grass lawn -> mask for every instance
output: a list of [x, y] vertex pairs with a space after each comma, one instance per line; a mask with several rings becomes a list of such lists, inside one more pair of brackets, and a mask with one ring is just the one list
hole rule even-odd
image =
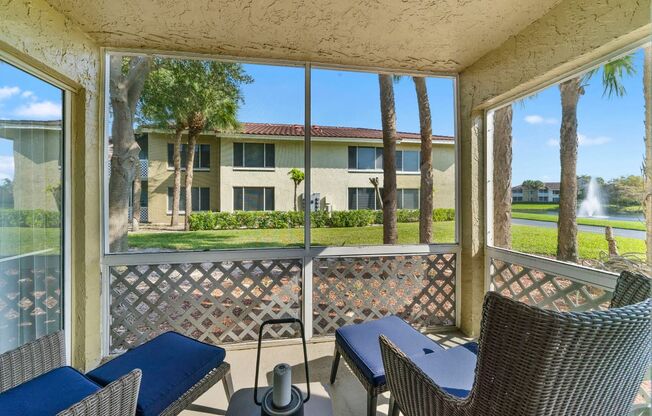
[[550, 211], [558, 211], [559, 207], [558, 203], [512, 203], [512, 211], [538, 213]]
[[21, 253], [27, 253], [49, 249], [53, 250], [48, 254], [58, 254], [60, 251], [60, 230], [57, 228], [43, 228], [11, 227], [1, 227], [0, 252], [0, 257], [11, 256]]
[[[129, 239], [130, 247], [143, 249], [154, 248], [173, 250], [203, 250], [233, 248], [272, 247], [287, 247], [302, 245], [303, 229], [260, 230], [235, 230], [215, 231], [142, 233], [130, 234]], [[366, 245], [382, 243], [382, 226], [371, 226], [360, 228], [321, 228], [312, 230], [313, 245], [320, 246]], [[513, 248], [519, 251], [547, 256], [555, 256], [557, 229], [531, 226], [513, 226]], [[597, 258], [600, 251], [607, 251], [607, 244], [602, 235], [598, 234], [579, 232], [579, 249], [581, 258]], [[417, 243], [418, 239], [418, 223], [402, 223], [398, 224], [399, 242], [403, 244]], [[454, 242], [454, 222], [441, 222], [435, 224], [435, 236], [434, 241], [444, 243]], [[645, 252], [645, 241], [636, 239], [617, 237], [620, 252]]]

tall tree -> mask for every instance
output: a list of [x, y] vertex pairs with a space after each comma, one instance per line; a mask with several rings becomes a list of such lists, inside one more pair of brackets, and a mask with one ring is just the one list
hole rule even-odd
[[420, 129], [420, 188], [419, 239], [420, 243], [427, 244], [432, 243], [433, 213], [434, 206], [433, 199], [433, 190], [432, 153], [432, 128], [431, 111], [428, 97], [426, 81], [424, 77], [413, 77], [416, 92], [419, 111]]
[[394, 81], [392, 75], [384, 74], [379, 74], [380, 98], [380, 103], [383, 137], [383, 171], [384, 183], [382, 200], [383, 202], [383, 244], [396, 244], [398, 240], [397, 223], [397, 192], [396, 169], [396, 144], [397, 138], [395, 104], [393, 83]]
[[141, 98], [139, 113], [140, 123], [167, 130], [172, 129], [174, 133], [173, 146], [173, 161], [174, 175], [172, 213], [170, 225], [176, 227], [179, 223], [179, 214], [181, 179], [181, 149], [183, 133], [187, 128], [187, 123], [185, 109], [185, 99], [183, 85], [178, 82], [178, 74], [182, 68], [177, 63], [178, 61], [159, 57], [156, 61], [156, 68], [147, 78]]
[[298, 186], [302, 183], [305, 178], [305, 173], [300, 170], [296, 168], [293, 168], [287, 173], [294, 184], [294, 211], [297, 211], [297, 202], [298, 196], [297, 194], [298, 190]]
[[511, 104], [494, 111], [493, 132], [493, 220], [494, 227], [493, 234], [494, 244], [499, 247], [511, 249], [512, 241], [511, 227], [512, 211], [512, 122], [513, 110]]
[[150, 66], [150, 59], [146, 57], [124, 57], [117, 55], [111, 55], [110, 62], [109, 92], [112, 114], [112, 128], [111, 137], [112, 143], [111, 172], [109, 182], [109, 247], [112, 252], [128, 251], [127, 235], [128, 231], [128, 215], [129, 199], [133, 181], [139, 164], [139, 157], [140, 147], [136, 142], [133, 128], [137, 106]]
[[[557, 260], [577, 262], [578, 258], [577, 237], [577, 198], [578, 188], [576, 172], [577, 162], [578, 139], [577, 130], [578, 125], [577, 116], [577, 107], [581, 96], [591, 77], [598, 73], [599, 67], [582, 76], [571, 79], [560, 84], [562, 111], [562, 120], [560, 132], [560, 154], [561, 170], [560, 201], [558, 225]], [[635, 73], [632, 54], [609, 62], [602, 66], [602, 75], [603, 95], [612, 96], [623, 96], [626, 92], [621, 80], [626, 74], [631, 75]]]
[[648, 44], [644, 49], [643, 83], [644, 87], [645, 111], [645, 161], [644, 165], [645, 179], [645, 208], [646, 230], [647, 262], [652, 267], [652, 45]]

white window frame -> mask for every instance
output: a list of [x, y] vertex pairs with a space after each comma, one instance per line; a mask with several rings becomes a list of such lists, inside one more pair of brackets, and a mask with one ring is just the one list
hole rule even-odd
[[[263, 189], [263, 211], [275, 211], [276, 202], [275, 187], [269, 186], [233, 186], [233, 211], [236, 212], [235, 205], [235, 189], [242, 189], [242, 205], [243, 209], [236, 211], [248, 212], [245, 208], [245, 189]], [[268, 189], [270, 189], [274, 197], [274, 205], [275, 205], [272, 209], [268, 210], [267, 207], [267, 197], [266, 199]]]
[[73, 97], [80, 92], [80, 86], [72, 84], [56, 74], [43, 72], [8, 52], [0, 48], [0, 60], [5, 62], [28, 74], [54, 86], [62, 91], [62, 103], [63, 107], [62, 122], [62, 153], [63, 172], [62, 179], [63, 183], [62, 192], [63, 209], [62, 222], [62, 282], [62, 299], [63, 305], [62, 328], [64, 332], [64, 340], [66, 356], [66, 364], [71, 366], [72, 358], [72, 261], [72, 245], [71, 241], [72, 231], [72, 176], [71, 172], [72, 162], [71, 155], [73, 130], [74, 126], [72, 122]]
[[[420, 175], [420, 157], [421, 151], [419, 150], [401, 149], [397, 149], [397, 152], [401, 152], [401, 167], [402, 167], [400, 171], [397, 171], [397, 174], [412, 175]], [[416, 171], [407, 171], [403, 169], [405, 165], [404, 154], [406, 152], [416, 152], [417, 154], [417, 167], [418, 167]]]
[[569, 71], [560, 76], [532, 87], [520, 94], [507, 98], [484, 110], [485, 160], [485, 191], [486, 195], [485, 214], [485, 291], [491, 290], [491, 259], [495, 259], [508, 262], [512, 262], [566, 278], [610, 291], [614, 290], [618, 274], [590, 268], [580, 265], [547, 258], [514, 250], [497, 247], [493, 243], [493, 161], [491, 149], [493, 148], [493, 120], [489, 117], [493, 111], [565, 81], [577, 77], [614, 59], [628, 54], [650, 42], [646, 36], [638, 41], [624, 47], [617, 49], [598, 58], [587, 64]]
[[[370, 73], [374, 74], [385, 73], [413, 76], [434, 77], [451, 79], [453, 86], [455, 174], [455, 235], [453, 243], [411, 244], [354, 246], [312, 246], [311, 241], [311, 226], [304, 227], [304, 247], [247, 249], [144, 253], [110, 253], [108, 243], [108, 178], [106, 169], [103, 176], [102, 230], [103, 314], [102, 324], [103, 329], [102, 352], [108, 354], [110, 319], [109, 308], [110, 302], [109, 267], [128, 264], [183, 263], [209, 261], [213, 262], [243, 259], [259, 260], [270, 259], [289, 259], [302, 258], [303, 276], [312, 276], [312, 262], [315, 257], [343, 256], [347, 257], [372, 256], [451, 254], [456, 254], [456, 280], [455, 284], [456, 326], [460, 325], [460, 311], [462, 307], [461, 289], [461, 274], [462, 266], [460, 238], [461, 223], [460, 178], [461, 171], [460, 132], [459, 74], [446, 72], [408, 71], [398, 68], [390, 71], [386, 68], [319, 64], [308, 61], [295, 61], [247, 58], [209, 54], [191, 54], [184, 52], [146, 50], [122, 48], [101, 48], [103, 72], [103, 91], [107, 91], [109, 77], [107, 61], [111, 53], [199, 59], [214, 59], [222, 61], [304, 68], [304, 166], [311, 167], [311, 69], [326, 69]], [[302, 317], [307, 338], [312, 338], [312, 296], [302, 296]], [[304, 183], [304, 195], [311, 195], [311, 168], [306, 168]], [[103, 161], [108, 153], [108, 123], [104, 123], [103, 138]], [[310, 226], [310, 199], [304, 199], [304, 223]], [[306, 278], [302, 280], [302, 293], [312, 293], [312, 279]], [[106, 114], [109, 107], [108, 93], [104, 93], [102, 115]], [[242, 168], [235, 168], [232, 170], [265, 170]]]
[[[209, 206], [209, 210], [194, 210], [191, 212], [204, 212], [211, 211], [210, 202], [210, 198], [211, 188], [207, 186], [193, 186], [192, 189], [198, 189], [198, 198], [200, 208], [201, 206], [201, 189], [209, 189], [209, 200], [208, 202]], [[172, 210], [169, 203], [169, 191], [174, 188], [168, 186], [166, 193], [166, 215], [172, 215]], [[185, 215], [185, 210], [179, 210], [179, 215]], [[182, 187], [181, 190], [185, 190], [185, 187]], [[180, 200], [182, 199], [180, 193]]]
[[[210, 172], [212, 167], [201, 167], [201, 151], [195, 150], [195, 157], [198, 161], [199, 167], [193, 168], [193, 172]], [[209, 166], [212, 152], [212, 147], [210, 143], [197, 143], [196, 146], [198, 146], [198, 150], [200, 150], [202, 145], [209, 146]], [[169, 165], [166, 159], [167, 171], [174, 171], [174, 167]], [[168, 150], [170, 144], [174, 145], [175, 144], [167, 141], [166, 150], [166, 157]], [[181, 171], [184, 172], [187, 170], [183, 163], [180, 168]], [[187, 148], [187, 143], [182, 143], [181, 146], [186, 146]], [[148, 156], [148, 162], [149, 160], [149, 154]]]

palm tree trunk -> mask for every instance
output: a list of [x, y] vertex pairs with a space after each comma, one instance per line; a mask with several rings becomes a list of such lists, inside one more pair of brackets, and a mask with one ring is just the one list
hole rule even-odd
[[643, 73], [644, 78], [643, 82], [644, 86], [645, 110], [645, 204], [646, 230], [647, 259], [647, 263], [652, 266], [652, 45], [647, 45], [644, 49], [644, 66]]
[[171, 226], [177, 226], [179, 223], [179, 207], [180, 201], [181, 179], [181, 143], [183, 131], [183, 126], [178, 126], [175, 132], [175, 136], [173, 158], [174, 174], [173, 197]]
[[416, 92], [419, 111], [421, 144], [420, 153], [420, 186], [419, 241], [423, 244], [428, 244], [432, 242], [433, 212], [434, 207], [433, 196], [434, 186], [433, 182], [432, 161], [432, 130], [431, 111], [429, 103], [426, 82], [424, 77], [413, 77]]
[[493, 155], [493, 235], [494, 245], [498, 247], [511, 249], [512, 243], [511, 225], [512, 213], [512, 193], [511, 189], [512, 175], [512, 117], [513, 113], [511, 105], [498, 109], [494, 112]]
[[560, 151], [561, 173], [560, 196], [558, 226], [557, 259], [563, 261], [578, 262], [577, 235], [577, 172], [576, 174], [578, 146], [577, 125], [577, 107], [581, 92], [581, 81], [579, 77], [563, 82], [560, 86], [562, 109], [562, 117], [560, 133]]
[[133, 185], [132, 206], [132, 232], [139, 232], [139, 228], [141, 205], [141, 197], [142, 187], [140, 165], [140, 160], [138, 160], [138, 165], [135, 172]]
[[397, 193], [396, 170], [396, 124], [395, 105], [392, 76], [385, 74], [379, 74], [380, 94], [381, 113], [383, 136], [383, 167], [384, 187], [382, 200], [383, 202], [383, 244], [396, 244], [398, 239], [397, 232]]
[[130, 58], [127, 73], [123, 74], [123, 56], [112, 55], [110, 59], [110, 68], [109, 91], [113, 118], [112, 127], [112, 144], [111, 169], [109, 184], [109, 248], [111, 252], [123, 252], [128, 250], [128, 220], [129, 198], [135, 174], [139, 165], [139, 156], [140, 148], [136, 141], [133, 128], [136, 106], [141, 94], [149, 68], [149, 58], [139, 57]]
[[196, 146], [197, 138], [199, 132], [191, 128], [189, 133], [187, 153], [186, 154], [187, 159], [186, 162], [185, 191], [185, 205], [184, 228], [185, 232], [190, 230], [190, 225], [189, 218], [192, 213], [192, 186], [194, 170], [195, 144]]
[[294, 210], [296, 213], [297, 209], [297, 191], [298, 185], [295, 181], [294, 184]]

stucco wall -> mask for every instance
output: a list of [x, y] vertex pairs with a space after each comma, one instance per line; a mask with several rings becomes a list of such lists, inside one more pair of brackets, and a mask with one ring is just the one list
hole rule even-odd
[[584, 0], [566, 0], [555, 7], [548, 13], [508, 40], [501, 46], [483, 57], [460, 74], [460, 97], [462, 188], [461, 200], [462, 212], [462, 260], [461, 281], [462, 308], [461, 319], [462, 329], [469, 334], [478, 334], [482, 301], [484, 294], [485, 262], [484, 255], [484, 208], [485, 194], [484, 163], [484, 114], [482, 110], [496, 103], [518, 96], [544, 84], [556, 81], [570, 72], [579, 70], [594, 60], [620, 49], [633, 42], [650, 36], [650, 0], [616, 0], [606, 1]]
[[72, 22], [53, 9], [43, 0], [22, 1], [4, 0], [0, 8], [0, 49], [15, 58], [32, 66], [77, 90], [73, 97], [73, 123], [72, 166], [73, 186], [72, 192], [73, 262], [72, 274], [73, 284], [73, 324], [73, 364], [79, 368], [91, 368], [98, 361], [100, 354], [100, 270], [99, 262], [100, 200], [98, 107], [100, 51], [97, 45]]

